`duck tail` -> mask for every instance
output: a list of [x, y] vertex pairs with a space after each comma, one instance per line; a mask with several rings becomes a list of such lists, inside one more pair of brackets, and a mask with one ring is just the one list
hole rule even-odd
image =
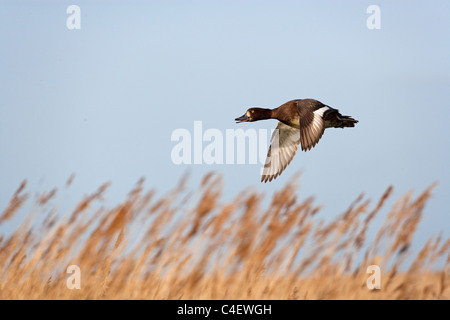
[[338, 110], [336, 109], [330, 108], [324, 115], [325, 124], [327, 128], [333, 127], [335, 128], [354, 127], [357, 122], [358, 124], [358, 121], [351, 117], [340, 114]]
[[347, 127], [354, 127], [356, 123], [360, 122], [359, 121], [354, 119], [353, 118], [349, 116], [345, 116], [338, 114], [337, 118], [339, 122], [339, 126], [337, 126], [342, 128]]

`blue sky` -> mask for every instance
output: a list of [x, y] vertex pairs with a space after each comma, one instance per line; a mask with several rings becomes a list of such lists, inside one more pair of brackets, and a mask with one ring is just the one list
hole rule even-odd
[[[189, 170], [193, 187], [205, 173], [214, 170], [224, 174], [224, 201], [233, 198], [238, 191], [248, 187], [265, 193], [268, 198], [297, 172], [302, 171], [299, 194], [300, 200], [314, 194], [317, 204], [323, 204], [322, 217], [333, 217], [343, 212], [362, 191], [375, 202], [389, 185], [394, 185], [394, 194], [389, 205], [401, 194], [414, 189], [416, 195], [434, 181], [438, 181], [418, 234], [422, 241], [442, 230], [448, 237], [450, 180], [449, 164], [450, 38], [450, 1], [356, 1], [1, 1], [0, 6], [0, 151], [0, 211], [4, 208], [22, 180], [27, 179], [31, 193], [62, 186], [73, 172], [76, 176], [70, 190], [65, 192], [61, 203], [69, 207], [107, 181], [113, 182], [106, 197], [111, 205], [121, 201], [141, 177], [146, 177], [146, 186], [164, 192], [175, 186], [183, 174]], [[236, 128], [274, 129], [276, 120], [238, 124], [233, 121], [251, 106], [276, 107], [289, 100], [299, 98], [315, 98], [360, 121], [354, 129], [327, 129], [319, 144], [311, 151], [298, 153], [280, 177], [269, 184], [260, 184], [260, 165], [175, 165], [171, 159], [171, 152], [176, 143], [170, 140], [172, 132], [179, 128], [193, 130], [194, 121], [202, 121], [203, 129], [214, 128], [223, 131]], [[67, 6], [77, 4], [81, 10], [81, 30], [69, 30], [66, 26]], [[381, 30], [369, 30], [366, 25], [368, 6], [373, 4], [381, 7]]]

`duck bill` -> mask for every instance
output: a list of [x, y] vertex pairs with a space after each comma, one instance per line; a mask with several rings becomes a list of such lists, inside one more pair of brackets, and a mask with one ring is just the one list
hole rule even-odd
[[235, 119], [236, 123], [247, 122], [250, 120], [249, 117], [247, 117], [244, 113], [244, 115]]

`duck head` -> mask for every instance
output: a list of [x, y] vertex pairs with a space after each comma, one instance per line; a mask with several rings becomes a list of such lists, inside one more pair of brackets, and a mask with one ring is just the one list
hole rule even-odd
[[236, 123], [246, 122], [250, 122], [260, 120], [269, 119], [271, 116], [271, 111], [270, 109], [256, 108], [249, 108], [244, 115], [235, 119]]

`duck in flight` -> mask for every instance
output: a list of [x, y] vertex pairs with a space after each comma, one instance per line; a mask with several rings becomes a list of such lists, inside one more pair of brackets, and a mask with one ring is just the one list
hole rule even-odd
[[303, 151], [309, 150], [315, 146], [322, 136], [326, 128], [335, 128], [354, 127], [358, 121], [349, 116], [344, 116], [340, 114], [338, 110], [330, 107], [314, 99], [298, 99], [287, 102], [275, 109], [255, 108], [248, 109], [244, 115], [234, 120], [238, 123], [270, 119], [276, 119], [279, 121], [275, 131], [272, 134], [271, 141], [262, 175], [261, 182], [269, 182], [278, 177], [282, 173], [292, 160], [295, 155], [300, 144]]

